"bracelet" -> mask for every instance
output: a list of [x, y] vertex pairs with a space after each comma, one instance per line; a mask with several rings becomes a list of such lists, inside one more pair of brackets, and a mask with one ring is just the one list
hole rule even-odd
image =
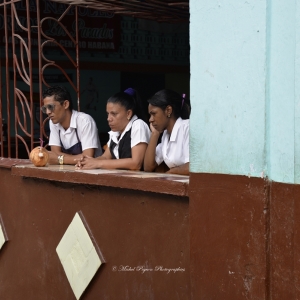
[[64, 155], [59, 155], [58, 158], [58, 163], [61, 165], [65, 164], [64, 163]]

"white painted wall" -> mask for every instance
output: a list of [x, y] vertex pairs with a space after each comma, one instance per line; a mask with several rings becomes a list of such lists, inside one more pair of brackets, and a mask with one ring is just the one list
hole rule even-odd
[[294, 183], [300, 183], [300, 122], [299, 79], [299, 47], [298, 42], [300, 30], [298, 12], [300, 1], [262, 0], [241, 1], [233, 0], [226, 1], [190, 0], [191, 88], [191, 102], [192, 106], [190, 138], [191, 172], [234, 174], [259, 177], [266, 176], [275, 181]]

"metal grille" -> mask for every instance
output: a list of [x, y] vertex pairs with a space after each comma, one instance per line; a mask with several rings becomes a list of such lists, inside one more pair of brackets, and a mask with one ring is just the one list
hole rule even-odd
[[[77, 110], [80, 110], [80, 99], [79, 55], [78, 12], [80, 7], [96, 9], [107, 13], [111, 13], [171, 23], [182, 22], [188, 22], [189, 16], [189, 2], [174, 0], [100, 0], [64, 0], [51, 2], [63, 4], [60, 17], [55, 18], [50, 14], [46, 17], [41, 17], [41, 0], [0, 0], [0, 12], [3, 17], [0, 21], [2, 43], [0, 47], [1, 52], [0, 69], [0, 129], [0, 157], [28, 158], [30, 151], [43, 140], [47, 143], [48, 136], [44, 128], [47, 121], [39, 109], [42, 104], [42, 92], [44, 88], [50, 85], [45, 75], [48, 69], [59, 69], [77, 96]], [[176, 56], [179, 60], [188, 58], [188, 47], [180, 45], [173, 50], [168, 46], [173, 38], [180, 39], [187, 45], [185, 39], [178, 36], [162, 37], [166, 41], [160, 41], [158, 37], [152, 36], [145, 36], [143, 32], [133, 29], [137, 32], [131, 36], [132, 47], [120, 47], [119, 54], [123, 57], [153, 59]], [[72, 50], [66, 48], [46, 32], [45, 25], [49, 22], [56, 23], [57, 27], [64, 32], [65, 39], [74, 46]], [[54, 61], [48, 54], [55, 49], [64, 55], [69, 64], [68, 69], [75, 70], [76, 78], [71, 78], [58, 61]], [[149, 38], [153, 39], [151, 48], [138, 47], [148, 42]], [[72, 32], [70, 30], [70, 14], [74, 18]], [[158, 43], [164, 44], [164, 48], [160, 49], [154, 45]], [[136, 27], [138, 22], [131, 22]], [[36, 75], [32, 70], [38, 70]], [[124, 32], [123, 37], [128, 37]], [[33, 18], [37, 22], [32, 22]]]
[[[77, 94], [77, 109], [80, 110], [79, 95], [79, 56], [77, 18], [78, 18], [77, 7], [73, 8], [74, 12], [76, 28], [74, 38], [64, 23], [64, 18], [71, 6], [67, 5], [65, 10], [58, 19], [52, 17], [40, 18], [40, 4], [39, 0], [35, 1], [36, 9], [34, 19], [38, 20], [36, 24], [31, 24], [32, 16], [32, 11], [30, 8], [32, 1], [27, 0], [22, 2], [23, 14], [25, 11], [25, 17], [20, 15], [21, 10], [16, 8], [22, 1], [9, 1], [3, 0], [0, 5], [3, 15], [3, 34], [4, 48], [2, 46], [0, 66], [4, 72], [1, 72], [0, 101], [0, 127], [1, 157], [24, 158], [28, 158], [30, 151], [41, 143], [40, 140], [47, 142], [48, 137], [44, 129], [45, 123], [47, 122], [39, 108], [42, 104], [42, 89], [50, 85], [44, 75], [48, 68], [56, 68], [60, 70]], [[50, 22], [55, 22], [65, 33], [67, 38], [74, 44], [75, 50], [75, 55], [70, 55], [66, 48], [47, 35], [43, 28], [43, 23]], [[65, 71], [58, 63], [48, 58], [46, 49], [50, 45], [56, 47], [65, 54], [71, 65], [76, 71], [75, 85]], [[32, 35], [37, 36], [37, 46], [32, 46]], [[39, 125], [39, 132], [35, 132], [34, 127], [35, 120]], [[36, 79], [33, 74], [33, 68], [38, 69], [38, 75]], [[36, 51], [37, 62], [32, 59], [32, 53]], [[33, 95], [37, 95], [35, 100]]]
[[66, 3], [78, 6], [87, 7], [104, 11], [109, 11], [118, 14], [133, 16], [135, 17], [153, 20], [160, 22], [176, 23], [177, 22], [185, 22], [189, 20], [189, 1], [187, 0], [118, 0], [54, 0], [55, 2]]

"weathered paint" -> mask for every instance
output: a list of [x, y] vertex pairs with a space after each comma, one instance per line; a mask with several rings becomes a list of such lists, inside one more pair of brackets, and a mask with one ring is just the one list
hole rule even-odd
[[195, 1], [190, 1], [191, 21], [190, 25], [191, 61], [191, 98], [192, 110], [190, 135], [191, 133], [191, 171], [196, 172], [240, 174], [260, 177], [265, 168], [264, 160], [265, 120], [265, 81], [266, 73], [265, 68], [266, 20], [266, 8], [264, 2], [210, 1]]
[[[34, 169], [26, 175], [33, 177], [22, 177], [17, 171], [13, 176], [10, 169], [0, 164], [0, 210], [9, 239], [0, 250], [0, 289], [1, 299], [75, 299], [71, 288], [56, 252], [56, 248], [76, 212], [82, 211], [95, 240], [105, 258], [105, 263], [98, 271], [83, 295], [82, 299], [157, 299], [190, 299], [188, 215], [188, 197], [171, 194], [159, 194], [160, 189], [167, 190], [168, 180], [151, 180], [147, 182], [155, 185], [157, 193], [150, 192], [141, 179], [130, 180], [121, 175], [102, 176], [102, 179], [88, 176], [89, 184], [80, 181], [86, 174], [56, 171], [58, 182], [43, 168], [35, 168], [37, 175], [33, 176]], [[181, 268], [181, 271], [167, 273], [166, 268]], [[126, 184], [124, 188], [115, 188], [123, 179]], [[120, 266], [136, 268], [133, 272], [124, 270]], [[19, 171], [23, 168], [11, 167]], [[128, 175], [136, 173], [127, 171]], [[43, 173], [46, 178], [42, 178]]]
[[300, 225], [300, 185], [295, 185], [272, 182], [270, 188], [270, 241], [269, 245], [270, 253], [270, 299], [274, 300], [291, 299], [300, 299], [300, 291], [299, 287], [300, 277], [300, 233], [299, 229]]
[[269, 218], [268, 201], [268, 183], [262, 178], [250, 178], [243, 176], [216, 174], [207, 174], [191, 173], [189, 194], [190, 200], [190, 244], [191, 252], [190, 256], [191, 266], [191, 300], [198, 300], [217, 299], [228, 300], [251, 299], [267, 299], [269, 272], [268, 255], [267, 251]]
[[220, 1], [216, 2], [191, 0], [190, 4], [191, 84], [191, 101], [192, 105], [190, 139], [191, 172], [245, 175], [251, 177], [267, 177], [278, 182], [300, 183], [300, 130], [299, 77], [299, 1]]

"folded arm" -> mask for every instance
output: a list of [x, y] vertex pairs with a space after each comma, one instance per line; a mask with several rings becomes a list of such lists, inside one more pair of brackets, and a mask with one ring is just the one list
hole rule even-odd
[[157, 144], [160, 134], [158, 131], [152, 131], [152, 132], [148, 146], [146, 150], [144, 161], [144, 171], [149, 172], [150, 172], [154, 171], [157, 166], [157, 164], [155, 160], [156, 148]]
[[77, 169], [98, 169], [96, 168], [105, 169], [116, 169], [137, 170], [141, 170], [145, 153], [147, 147], [147, 143], [139, 143], [131, 149], [132, 154], [132, 158], [112, 159], [109, 148], [107, 148], [105, 152], [102, 156], [96, 158], [88, 157], [84, 156], [82, 160], [76, 164]]

